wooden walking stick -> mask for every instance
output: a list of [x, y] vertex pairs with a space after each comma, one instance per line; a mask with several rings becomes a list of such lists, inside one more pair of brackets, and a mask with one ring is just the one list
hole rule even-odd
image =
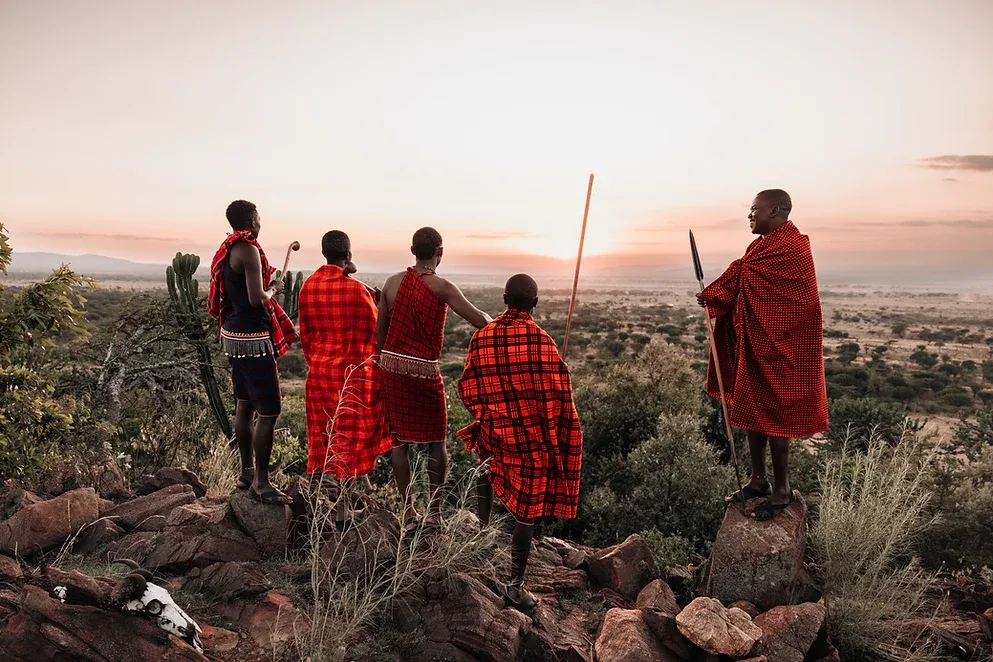
[[[737, 459], [733, 431], [730, 421], [716, 343], [713, 325], [709, 311], [705, 308], [704, 313], [708, 334], [711, 354], [714, 364], [719, 390], [723, 416], [731, 454], [738, 486], [738, 496], [744, 505], [743, 485]], [[695, 273], [701, 292], [705, 289], [703, 269], [692, 230], [690, 230], [689, 235]]]
[[567, 353], [574, 311], [576, 302], [580, 270], [588, 219], [594, 176], [592, 172], [589, 177], [581, 234], [577, 258], [573, 289], [568, 313], [567, 322], [564, 340], [560, 356], [565, 359]]
[[291, 255], [291, 253], [299, 250], [301, 246], [298, 241], [293, 241], [288, 246], [284, 262], [283, 268], [279, 275], [279, 280], [284, 280], [286, 275]]

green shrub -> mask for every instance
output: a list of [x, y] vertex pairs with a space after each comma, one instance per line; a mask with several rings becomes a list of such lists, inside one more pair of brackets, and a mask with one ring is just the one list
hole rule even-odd
[[932, 475], [930, 488], [934, 494], [929, 512], [936, 517], [936, 522], [921, 542], [921, 557], [926, 566], [933, 569], [967, 570], [989, 566], [993, 561], [993, 447], [983, 440], [963, 439], [969, 449], [971, 458], [967, 459], [949, 456], [937, 465]]
[[850, 445], [850, 450], [865, 451], [869, 438], [876, 438], [888, 445], [896, 445], [903, 436], [906, 427], [916, 431], [921, 425], [908, 417], [905, 409], [875, 398], [853, 398], [843, 397], [831, 402], [829, 415], [830, 429], [824, 434], [833, 449], [838, 450], [848, 441]]

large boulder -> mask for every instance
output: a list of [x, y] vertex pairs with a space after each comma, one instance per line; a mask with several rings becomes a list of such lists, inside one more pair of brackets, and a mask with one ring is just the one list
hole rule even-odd
[[3, 652], [3, 660], [11, 662], [36, 662], [40, 660], [77, 660], [81, 662], [132, 662], [136, 660], [154, 660], [164, 662], [209, 662], [207, 658], [147, 620], [95, 607], [63, 604], [49, 596], [42, 588], [27, 585], [21, 595], [21, 609], [11, 617], [6, 628], [0, 634], [0, 648]]
[[252, 499], [247, 490], [239, 490], [230, 496], [229, 502], [233, 513], [240, 527], [251, 536], [263, 554], [278, 555], [284, 554], [287, 548], [288, 538], [290, 532], [291, 514], [289, 505], [278, 505], [264, 504]]
[[83, 527], [99, 518], [99, 502], [96, 492], [91, 488], [81, 488], [64, 494], [56, 498], [26, 506], [17, 511], [12, 517], [0, 523], [0, 553], [11, 555], [18, 553], [25, 555], [32, 554], [38, 550], [47, 551], [59, 547]]
[[150, 542], [151, 548], [142, 560], [143, 565], [150, 570], [168, 568], [178, 571], [186, 571], [193, 567], [203, 567], [227, 561], [256, 561], [260, 559], [260, 552], [255, 542], [239, 528], [228, 504], [221, 501], [203, 500], [174, 509], [167, 519], [165, 529]]
[[594, 641], [589, 632], [590, 614], [570, 599], [560, 600], [557, 595], [538, 595], [539, 605], [529, 614], [533, 620], [532, 627], [526, 636], [519, 657], [523, 659], [538, 662], [594, 662]]
[[681, 611], [672, 590], [668, 585], [660, 579], [656, 579], [643, 589], [638, 596], [636, 603], [636, 609], [657, 609], [674, 617]]
[[765, 655], [769, 662], [803, 662], [817, 640], [826, 616], [825, 608], [820, 604], [807, 603], [798, 605], [781, 606], [759, 615], [753, 623], [763, 631], [752, 653], [756, 655]]
[[693, 601], [682, 610], [676, 618], [677, 628], [690, 642], [712, 655], [723, 655], [738, 659], [748, 656], [762, 634], [762, 630], [755, 625], [746, 613], [738, 609], [728, 609], [715, 599], [701, 597]]
[[806, 536], [807, 506], [802, 496], [796, 491], [794, 503], [768, 521], [757, 521], [744, 512], [739, 504], [733, 504], [728, 507], [712, 551], [706, 594], [726, 604], [742, 600], [750, 602], [761, 611], [766, 611], [776, 606], [790, 604], [794, 595], [802, 589], [803, 564]]
[[206, 496], [208, 488], [194, 472], [185, 469], [174, 467], [162, 467], [154, 474], [143, 476], [136, 489], [137, 495], [148, 495], [168, 487], [176, 485], [190, 485], [198, 499]]
[[22, 575], [20, 565], [16, 559], [4, 555], [0, 555], [0, 581], [9, 581], [19, 579]]
[[613, 590], [629, 601], [634, 602], [642, 589], [658, 575], [658, 564], [643, 538], [638, 535], [632, 535], [622, 543], [602, 550], [587, 558], [589, 573], [600, 586]]
[[676, 655], [680, 660], [690, 660], [696, 648], [679, 630], [676, 621], [676, 614], [670, 614], [658, 609], [648, 608], [641, 610], [644, 621], [664, 646]]
[[73, 546], [73, 551], [78, 554], [86, 556], [91, 554], [105, 545], [121, 538], [125, 533], [123, 529], [109, 519], [101, 518], [89, 525], [81, 532]]
[[160, 531], [165, 527], [166, 520], [173, 510], [181, 506], [194, 502], [196, 498], [192, 486], [185, 485], [173, 485], [146, 496], [142, 496], [122, 504], [104, 514], [125, 530]]
[[596, 659], [600, 662], [675, 662], [680, 659], [671, 651], [664, 647], [643, 619], [641, 610], [614, 609], [608, 612], [601, 627], [600, 634], [595, 644]]
[[379, 568], [395, 563], [400, 535], [400, 526], [397, 518], [392, 512], [375, 509], [341, 533], [332, 527], [325, 534], [326, 539], [320, 551], [320, 557], [328, 566], [348, 578], [354, 579], [379, 572]]
[[428, 602], [422, 611], [425, 635], [428, 641], [437, 644], [449, 644], [479, 659], [496, 661], [517, 659], [522, 641], [532, 625], [532, 619], [516, 610], [505, 608], [504, 601], [477, 580], [465, 575], [457, 574], [448, 579], [441, 579], [426, 586]]

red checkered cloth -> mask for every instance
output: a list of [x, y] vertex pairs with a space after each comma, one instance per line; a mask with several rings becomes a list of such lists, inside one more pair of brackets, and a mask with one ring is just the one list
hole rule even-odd
[[[715, 338], [728, 403], [732, 406], [730, 417], [733, 426], [778, 437], [803, 437], [828, 429], [828, 412], [822, 344], [823, 322], [814, 263], [808, 237], [800, 233], [791, 221], [755, 240], [741, 257], [703, 292], [711, 316], [716, 317]], [[708, 369], [707, 391], [713, 397], [720, 397], [713, 360]]]
[[477, 332], [471, 342], [463, 374], [458, 385], [460, 396], [475, 422], [457, 433], [486, 465], [493, 491], [519, 521], [530, 521], [543, 516], [575, 518], [578, 505], [582, 459], [582, 431], [574, 402], [569, 372], [553, 341], [525, 311], [510, 309], [493, 322]]
[[[251, 231], [246, 230], [230, 233], [214, 255], [210, 270], [210, 282], [207, 302], [209, 315], [218, 322], [219, 332], [224, 324], [225, 297], [224, 278], [224, 271], [230, 249], [237, 242], [244, 241], [256, 247], [259, 251], [261, 260], [264, 290], [269, 288], [275, 268], [271, 267], [263, 250]], [[292, 342], [298, 337], [292, 321], [274, 299], [269, 299], [265, 305], [270, 318], [270, 335], [276, 356], [284, 355]]]
[[380, 396], [378, 376], [375, 367], [377, 308], [373, 293], [367, 286], [345, 275], [339, 266], [325, 265], [312, 274], [304, 283], [299, 297], [299, 321], [301, 341], [309, 369], [306, 386], [307, 437], [308, 441], [308, 474], [334, 474], [339, 480], [367, 475], [374, 467], [378, 457], [391, 449], [392, 443]]
[[447, 436], [447, 397], [438, 364], [444, 341], [444, 330], [448, 307], [423, 281], [421, 275], [409, 268], [402, 281], [391, 309], [389, 327], [379, 363], [382, 392], [384, 397], [390, 429], [395, 441], [402, 443], [423, 443], [444, 442]]

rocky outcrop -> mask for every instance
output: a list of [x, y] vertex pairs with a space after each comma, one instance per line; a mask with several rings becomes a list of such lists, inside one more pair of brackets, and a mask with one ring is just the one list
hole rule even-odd
[[305, 617], [289, 598], [282, 594], [271, 592], [258, 601], [253, 600], [230, 603], [220, 606], [217, 610], [231, 623], [246, 632], [260, 649], [265, 651], [272, 657], [277, 657], [285, 651], [290, 643], [298, 637], [305, 637], [310, 628]]
[[86, 556], [92, 554], [102, 547], [124, 536], [126, 531], [108, 519], [101, 518], [84, 528], [78, 537], [73, 547], [75, 553]]
[[595, 645], [596, 659], [600, 662], [675, 662], [680, 659], [662, 644], [645, 622], [641, 610], [612, 609], [607, 613]]
[[173, 485], [152, 494], [128, 501], [105, 513], [107, 517], [127, 531], [161, 531], [165, 527], [167, 517], [178, 507], [191, 503], [197, 499], [190, 485]]
[[55, 498], [22, 507], [10, 518], [0, 523], [0, 553], [11, 555], [18, 553], [24, 555], [32, 555], [39, 550], [46, 551], [60, 547], [83, 527], [99, 518], [99, 502], [96, 492], [90, 488], [81, 488], [64, 494]]
[[238, 524], [255, 542], [262, 553], [269, 555], [282, 555], [287, 549], [291, 518], [290, 507], [258, 503], [250, 497], [247, 490], [238, 490], [229, 499], [231, 509]]
[[25, 507], [42, 501], [37, 495], [26, 489], [15, 479], [7, 479], [0, 488], [0, 521], [8, 519], [13, 516], [16, 512]]
[[136, 494], [145, 496], [174, 485], [189, 485], [198, 499], [207, 496], [207, 487], [196, 474], [185, 469], [173, 467], [163, 467], [153, 474], [143, 476], [136, 488]]
[[268, 583], [264, 574], [259, 570], [242, 563], [229, 562], [214, 564], [204, 568], [194, 568], [187, 574], [184, 584], [186, 590], [202, 593], [229, 600], [239, 597], [264, 593], [268, 588]]
[[659, 574], [657, 562], [643, 539], [637, 535], [632, 535], [621, 544], [604, 549], [587, 558], [590, 576], [601, 586], [612, 590], [632, 602], [636, 600], [641, 590]]
[[13, 662], [36, 662], [44, 660], [77, 660], [81, 662], [132, 662], [136, 660], [155, 660], [165, 662], [207, 662], [207, 658], [148, 621], [90, 606], [67, 605], [49, 597], [44, 590], [35, 586], [26, 586], [21, 597], [20, 610], [10, 617], [6, 628], [0, 632], [0, 648], [4, 653], [4, 659]]
[[654, 609], [670, 615], [674, 617], [680, 612], [680, 608], [677, 602], [672, 590], [668, 585], [660, 579], [656, 579], [643, 589], [637, 598], [636, 604], [636, 608], [641, 609]]
[[817, 639], [825, 620], [825, 608], [818, 604], [807, 603], [801, 605], [777, 607], [757, 617], [753, 623], [761, 629], [762, 634], [752, 652], [757, 655], [765, 655], [769, 662], [803, 662]]
[[746, 613], [738, 609], [727, 609], [719, 601], [709, 598], [697, 598], [683, 609], [676, 618], [678, 629], [690, 642], [712, 655], [723, 655], [738, 659], [747, 657], [762, 634], [762, 630], [755, 625]]
[[802, 496], [796, 491], [796, 501], [769, 521], [760, 522], [750, 517], [738, 503], [728, 507], [712, 551], [706, 594], [726, 604], [742, 600], [750, 602], [761, 611], [793, 602], [795, 595], [803, 586], [803, 562], [806, 538], [807, 506]]
[[204, 567], [226, 561], [255, 561], [260, 559], [260, 552], [255, 542], [240, 529], [227, 503], [220, 501], [201, 500], [197, 502], [176, 508], [167, 518], [165, 529], [150, 542], [150, 550], [142, 561], [143, 565], [150, 569], [169, 569], [183, 573], [193, 567]]

